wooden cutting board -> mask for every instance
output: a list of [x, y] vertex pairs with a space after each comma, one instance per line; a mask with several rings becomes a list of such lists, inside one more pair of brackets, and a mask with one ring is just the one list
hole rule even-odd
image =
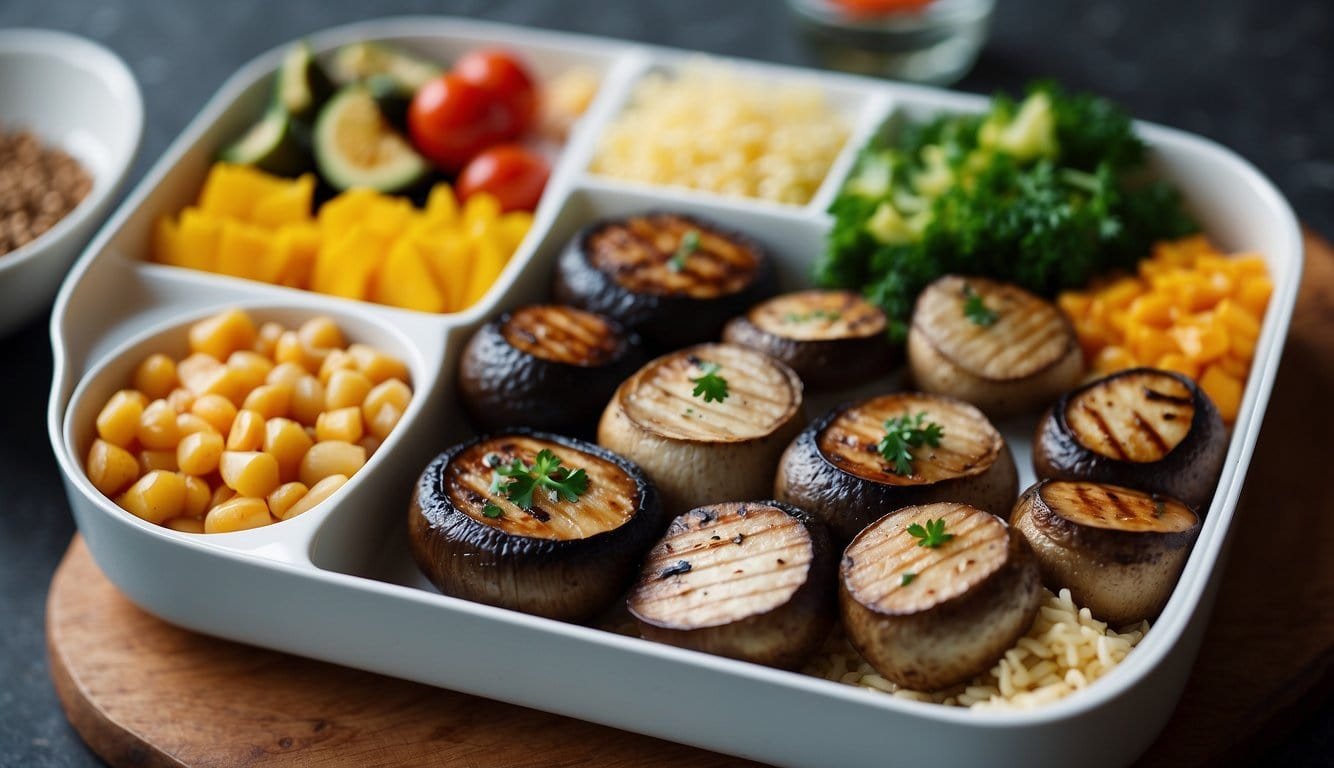
[[[132, 606], [100, 573], [80, 539], [75, 539], [53, 579], [48, 599], [47, 636], [53, 679], [70, 721], [96, 753], [114, 766], [471, 766], [477, 768], [560, 766], [735, 766], [743, 761], [554, 715], [206, 637], [167, 625]], [[1230, 561], [1200, 655], [1176, 714], [1142, 763], [1149, 766], [1214, 765], [1251, 759], [1334, 689], [1334, 556], [1334, 496], [1328, 488], [1328, 447], [1334, 424], [1334, 248], [1308, 234], [1306, 273], [1286, 352], [1240, 508]]]

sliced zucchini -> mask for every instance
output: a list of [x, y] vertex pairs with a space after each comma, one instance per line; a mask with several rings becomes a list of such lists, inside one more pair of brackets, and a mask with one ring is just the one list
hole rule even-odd
[[388, 75], [401, 84], [405, 89], [414, 91], [443, 72], [443, 67], [438, 64], [381, 44], [366, 42], [361, 42], [344, 46], [335, 52], [332, 62], [332, 72], [336, 80], [343, 84], [350, 84], [366, 80], [375, 75]]
[[390, 75], [380, 74], [366, 79], [365, 84], [384, 116], [395, 129], [404, 135], [408, 133], [407, 116], [414, 93], [411, 89], [405, 88], [402, 83]]
[[370, 91], [364, 85], [351, 85], [340, 89], [320, 111], [315, 127], [314, 154], [317, 167], [325, 183], [338, 190], [362, 187], [388, 193], [401, 192], [421, 182], [430, 172], [430, 166], [386, 120]]
[[270, 109], [259, 122], [255, 123], [242, 137], [222, 150], [219, 158], [224, 162], [252, 166], [269, 173], [282, 176], [297, 176], [311, 169], [308, 133], [282, 109]]
[[275, 103], [285, 112], [298, 120], [312, 120], [321, 106], [334, 90], [333, 83], [316, 60], [308, 43], [301, 41], [288, 50], [279, 69], [275, 86]]

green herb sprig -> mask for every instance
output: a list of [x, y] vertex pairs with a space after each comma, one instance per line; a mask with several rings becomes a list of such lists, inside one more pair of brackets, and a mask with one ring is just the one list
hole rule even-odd
[[900, 586], [905, 587], [911, 584], [916, 579], [917, 575], [915, 572], [907, 571], [901, 574]]
[[689, 380], [695, 385], [692, 391], [692, 396], [702, 397], [705, 403], [725, 401], [729, 395], [728, 383], [725, 378], [719, 375], [722, 367], [716, 363], [708, 361], [700, 361], [698, 365], [702, 373], [700, 377], [694, 377]]
[[[502, 494], [521, 509], [532, 509], [534, 492], [545, 488], [550, 501], [555, 502], [562, 499], [569, 502], [576, 502], [587, 489], [588, 478], [583, 468], [572, 471], [561, 466], [561, 459], [546, 448], [537, 454], [531, 468], [515, 457], [508, 465], [501, 464], [495, 468], [490, 492]], [[493, 517], [484, 509], [484, 515]]]
[[918, 547], [937, 548], [953, 539], [954, 535], [946, 532], [946, 523], [944, 519], [926, 520], [925, 526], [915, 523], [907, 527], [908, 534], [917, 539]]
[[818, 320], [826, 320], [830, 322], [837, 322], [841, 317], [841, 313], [835, 310], [817, 309], [802, 313], [794, 312], [789, 312], [784, 315], [784, 322], [790, 324], [802, 324]]
[[886, 433], [877, 446], [877, 450], [884, 459], [892, 465], [892, 469], [897, 475], [911, 475], [914, 456], [911, 449], [923, 446], [938, 447], [944, 435], [942, 426], [934, 422], [925, 422], [925, 412], [919, 412], [915, 417], [907, 416], [894, 417], [883, 422]]
[[668, 269], [673, 272], [681, 272], [685, 267], [687, 259], [700, 248], [700, 234], [698, 230], [692, 229], [684, 233], [676, 250], [668, 262]]
[[982, 297], [973, 290], [971, 286], [965, 283], [963, 290], [963, 312], [966, 318], [976, 325], [982, 327], [989, 327], [995, 324], [998, 318], [998, 314], [986, 305]]

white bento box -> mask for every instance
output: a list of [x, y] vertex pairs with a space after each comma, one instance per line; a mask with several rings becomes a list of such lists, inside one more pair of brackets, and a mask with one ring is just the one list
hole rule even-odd
[[[1128, 763], [1152, 742], [1175, 706], [1195, 657], [1219, 583], [1232, 519], [1264, 413], [1297, 293], [1303, 255], [1298, 225], [1287, 203], [1251, 165], [1215, 143], [1167, 128], [1140, 124], [1157, 172], [1178, 184], [1211, 238], [1227, 250], [1257, 250], [1266, 258], [1275, 287], [1218, 488], [1187, 566], [1163, 614], [1136, 650], [1103, 680], [1050, 706], [1030, 711], [973, 711], [908, 701], [858, 688], [442, 596], [418, 574], [406, 547], [406, 509], [413, 481], [432, 455], [468, 434], [454, 397], [454, 370], [461, 347], [478, 324], [506, 309], [545, 297], [555, 256], [578, 227], [596, 217], [667, 208], [699, 214], [753, 235], [773, 250], [785, 289], [803, 285], [830, 222], [825, 210], [864, 141], [892, 114], [983, 109], [983, 98], [868, 79], [737, 61], [739, 72], [762, 80], [814, 82], [853, 127], [850, 138], [819, 192], [803, 207], [606, 180], [586, 171], [599, 134], [646, 71], [678, 68], [691, 54], [613, 41], [444, 18], [409, 18], [349, 25], [310, 38], [317, 52], [358, 40], [384, 40], [447, 60], [482, 42], [512, 46], [542, 74], [581, 64], [601, 73], [602, 88], [557, 162], [531, 232], [487, 297], [462, 314], [428, 315], [149, 263], [145, 260], [154, 221], [193, 200], [217, 148], [259, 115], [281, 51], [265, 54], [232, 77], [150, 171], [82, 256], [58, 295], [51, 326], [56, 364], [47, 424], [79, 529], [102, 570], [131, 600], [168, 621], [212, 635], [546, 710], [744, 757], [785, 765], [1110, 765]], [[148, 351], [182, 352], [187, 323], [231, 304], [251, 308], [258, 317], [291, 321], [317, 313], [334, 315], [351, 338], [381, 346], [409, 363], [416, 395], [401, 425], [334, 500], [283, 524], [235, 533], [203, 536], [178, 533], [131, 516], [95, 490], [82, 469], [98, 409]], [[1020, 466], [1021, 488], [1033, 482], [1028, 450], [1032, 420], [1002, 427]]]

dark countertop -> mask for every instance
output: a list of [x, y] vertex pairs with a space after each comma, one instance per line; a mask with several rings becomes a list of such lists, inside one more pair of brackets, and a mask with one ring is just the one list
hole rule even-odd
[[[1073, 0], [999, 0], [992, 37], [975, 70], [957, 88], [981, 92], [1015, 88], [1043, 75], [1114, 97], [1140, 117], [1207, 135], [1245, 155], [1276, 183], [1306, 223], [1329, 236], [1334, 233], [1334, 5], [1326, 0], [1298, 0], [1280, 5], [1254, 0]], [[62, 28], [102, 42], [127, 60], [142, 84], [147, 109], [146, 134], [130, 183], [135, 183], [228, 75], [255, 54], [320, 28], [370, 17], [415, 13], [443, 13], [672, 45], [724, 54], [808, 65], [814, 62], [796, 38], [786, 9], [775, 0], [661, 0], [629, 3], [616, 0], [448, 0], [359, 3], [329, 0], [233, 0], [217, 3], [183, 3], [178, 0], [0, 2], [0, 27]], [[0, 743], [0, 765], [33, 767], [99, 765], [64, 719], [48, 677], [44, 641], [44, 601], [51, 575], [74, 530], [45, 431], [45, 407], [51, 363], [45, 318], [0, 341], [0, 359], [7, 362], [0, 419], [0, 473], [6, 535], [0, 538]], [[1334, 748], [1334, 704], [1328, 702], [1304, 722], [1297, 722], [1265, 762], [1287, 766], [1327, 765]]]

